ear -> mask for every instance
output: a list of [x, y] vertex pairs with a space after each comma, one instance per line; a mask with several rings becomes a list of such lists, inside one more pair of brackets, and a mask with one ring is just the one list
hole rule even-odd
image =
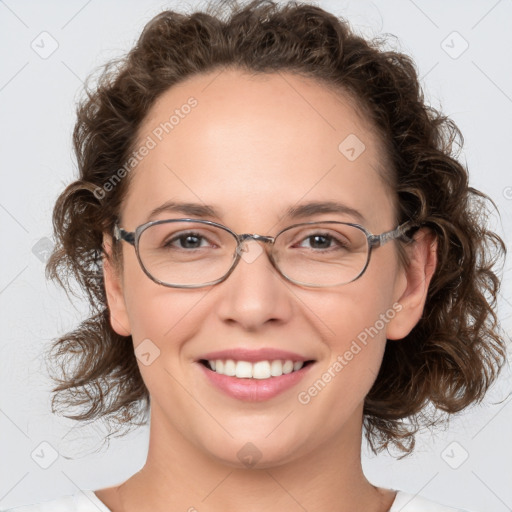
[[104, 253], [102, 258], [103, 264], [103, 274], [111, 325], [114, 331], [123, 336], [129, 336], [131, 333], [129, 318], [127, 313], [123, 290], [121, 270], [117, 268], [112, 256], [112, 237], [104, 233], [103, 240]]
[[408, 335], [421, 318], [423, 313], [429, 286], [437, 264], [437, 236], [428, 228], [422, 228], [414, 234], [414, 242], [405, 248], [409, 256], [409, 265], [403, 269], [401, 279], [397, 280], [396, 295], [396, 303], [400, 305], [402, 309], [396, 308], [397, 313], [387, 326], [386, 335], [388, 339], [401, 339]]

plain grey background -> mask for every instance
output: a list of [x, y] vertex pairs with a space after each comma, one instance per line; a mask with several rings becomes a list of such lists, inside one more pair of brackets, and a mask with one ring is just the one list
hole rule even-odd
[[[75, 326], [88, 315], [85, 303], [78, 300], [71, 304], [64, 292], [44, 279], [44, 256], [52, 243], [51, 210], [57, 195], [77, 176], [71, 145], [75, 103], [85, 77], [106, 61], [130, 49], [146, 22], [163, 8], [187, 10], [200, 6], [199, 2], [132, 0], [46, 1], [0, 1], [0, 143], [2, 148], [0, 202], [1, 249], [0, 254], [0, 508], [46, 500], [81, 489], [96, 489], [120, 482], [143, 467], [147, 446], [147, 427], [112, 442], [108, 450], [98, 451], [104, 433], [96, 423], [84, 428], [69, 420], [50, 414], [50, 383], [40, 353], [52, 340]], [[512, 142], [512, 1], [424, 1], [420, 0], [330, 1], [314, 3], [348, 19], [356, 29], [367, 36], [390, 33], [398, 37], [398, 48], [414, 57], [428, 101], [454, 119], [466, 140], [460, 159], [468, 165], [472, 184], [492, 197], [501, 211], [501, 219], [492, 220], [511, 251], [512, 215], [512, 176], [509, 152]], [[512, 510], [512, 373], [507, 366], [484, 403], [453, 418], [448, 429], [421, 435], [414, 455], [399, 461], [385, 454], [374, 457], [364, 451], [364, 466], [369, 480], [376, 484], [417, 493], [444, 503], [483, 512]], [[512, 266], [507, 259], [498, 315], [508, 333], [512, 333]]]

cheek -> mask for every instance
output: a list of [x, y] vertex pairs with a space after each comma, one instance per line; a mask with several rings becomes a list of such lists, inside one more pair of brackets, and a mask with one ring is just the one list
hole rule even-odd
[[135, 344], [148, 337], [163, 349], [167, 349], [173, 346], [179, 347], [177, 340], [192, 337], [199, 324], [198, 318], [201, 313], [201, 300], [207, 291], [175, 290], [150, 283], [143, 286], [137, 287], [127, 294], [126, 300], [128, 312], [132, 329], [132, 336]]
[[132, 336], [135, 346], [145, 339], [150, 339], [160, 347], [164, 347], [177, 329], [182, 328], [187, 322], [185, 321], [206, 291], [176, 289], [162, 286], [152, 281], [144, 272], [139, 264], [134, 250], [132, 254], [126, 254], [124, 264], [124, 298], [128, 317], [129, 317]]
[[372, 340], [386, 340], [386, 327], [391, 319], [396, 315], [397, 307], [393, 300], [395, 272], [392, 268], [387, 268], [384, 273], [381, 268], [374, 275], [368, 270], [360, 279], [336, 289], [325, 289], [315, 293], [303, 294], [300, 299], [311, 313], [310, 319], [324, 335], [325, 342], [330, 348], [332, 352], [342, 353], [349, 349], [352, 342], [356, 341], [363, 345]]
[[129, 319], [134, 348], [141, 374], [150, 392], [156, 391], [160, 383], [169, 381], [169, 376], [166, 371], [174, 374], [182, 363], [187, 363], [191, 356], [186, 353], [191, 350], [186, 341], [195, 337], [201, 325], [200, 317], [204, 314], [204, 305], [206, 301], [202, 300], [209, 291], [199, 290], [175, 289], [162, 286], [150, 280], [138, 266], [137, 260], [129, 262], [126, 268], [125, 302]]
[[328, 384], [344, 395], [344, 400], [358, 402], [362, 400], [371, 387], [379, 371], [386, 343], [386, 330], [388, 325], [400, 309], [400, 305], [393, 302], [393, 293], [394, 271], [391, 267], [382, 272], [382, 266], [377, 272], [365, 274], [359, 279], [334, 291], [322, 291], [316, 294], [301, 297], [302, 302], [307, 305], [310, 321], [315, 323], [317, 332], [321, 332], [323, 344], [327, 354], [321, 369], [322, 373], [320, 385]]
[[382, 301], [372, 296], [366, 296], [364, 301], [359, 301], [352, 296], [342, 301], [338, 308], [330, 310], [331, 320], [331, 331], [325, 340], [329, 350], [328, 366], [324, 371], [328, 373], [324, 380], [337, 377], [338, 384], [343, 390], [358, 401], [368, 392], [379, 370], [383, 355], [386, 341], [386, 326], [391, 317], [386, 315], [387, 308], [382, 307]]
[[376, 295], [372, 286], [356, 288], [355, 283], [352, 291], [347, 284], [344, 291], [322, 293], [322, 298], [308, 303], [314, 307], [317, 329], [323, 332], [322, 340], [326, 354], [313, 378], [303, 384], [297, 398], [309, 418], [321, 418], [323, 435], [333, 435], [351, 418], [361, 414], [364, 400], [376, 380], [381, 364], [386, 343], [386, 325], [396, 313], [395, 309], [386, 307], [392, 293]]
[[169, 402], [175, 407], [186, 407], [189, 398], [179, 385], [189, 368], [193, 349], [188, 342], [196, 337], [201, 324], [200, 317], [205, 314], [202, 308], [202, 299], [205, 292], [174, 290], [154, 284], [148, 279], [148, 283], [141, 283], [133, 288], [127, 295], [127, 304], [132, 330], [132, 338], [138, 366], [145, 385], [156, 402]]

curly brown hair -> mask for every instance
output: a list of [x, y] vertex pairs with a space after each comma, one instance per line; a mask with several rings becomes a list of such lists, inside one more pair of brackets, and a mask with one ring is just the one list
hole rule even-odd
[[[464, 139], [454, 122], [425, 103], [415, 66], [410, 56], [385, 48], [386, 38], [366, 39], [354, 33], [347, 22], [318, 7], [299, 2], [281, 5], [269, 0], [257, 0], [245, 5], [224, 1], [189, 15], [166, 10], [148, 22], [134, 47], [123, 57], [105, 64], [94, 88], [86, 84], [86, 97], [79, 103], [73, 138], [80, 177], [60, 194], [52, 214], [57, 245], [46, 266], [47, 276], [56, 279], [68, 291], [74, 278], [90, 304], [92, 315], [75, 330], [54, 341], [47, 358], [59, 364], [60, 376], [51, 375], [57, 385], [53, 390], [52, 411], [80, 421], [102, 418], [118, 431], [148, 422], [150, 396], [139, 371], [130, 336], [120, 336], [110, 326], [102, 268], [104, 232], [111, 233], [131, 179], [129, 173], [106, 193], [106, 186], [134, 151], [139, 127], [157, 98], [170, 87], [198, 73], [234, 68], [256, 73], [290, 72], [316, 80], [353, 98], [377, 132], [390, 162], [388, 178], [397, 194], [397, 224], [409, 219], [431, 228], [438, 240], [438, 264], [429, 288], [423, 316], [403, 342], [387, 341], [382, 367], [364, 405], [365, 435], [374, 453], [395, 445], [405, 456], [414, 449], [414, 437], [420, 427], [437, 423], [433, 415], [424, 413], [431, 405], [445, 417], [481, 400], [505, 362], [505, 345], [495, 311], [500, 282], [496, 267], [505, 254], [505, 246], [500, 237], [486, 226], [492, 200], [469, 185], [467, 169], [456, 159]], [[120, 265], [119, 248], [114, 246], [113, 262]], [[78, 407], [76, 415], [68, 409]]]

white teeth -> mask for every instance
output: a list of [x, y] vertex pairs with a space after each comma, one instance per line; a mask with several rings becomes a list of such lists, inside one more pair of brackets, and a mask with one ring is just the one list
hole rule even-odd
[[293, 370], [293, 362], [290, 360], [286, 360], [283, 365], [282, 368], [282, 372], [285, 374], [291, 373]]
[[250, 362], [242, 361], [238, 361], [236, 364], [236, 372], [235, 374], [237, 378], [251, 378], [252, 376], [252, 365]]
[[297, 371], [297, 370], [301, 369], [304, 363], [302, 361], [298, 361], [293, 364], [293, 371]]
[[273, 376], [278, 376], [282, 375], [282, 361], [278, 360], [275, 360], [271, 362], [270, 367], [270, 374]]
[[304, 362], [300, 361], [294, 362], [291, 360], [271, 360], [273, 361], [266, 360], [253, 363], [246, 361], [236, 361], [229, 359], [227, 360], [209, 360], [208, 362], [211, 369], [217, 373], [229, 376], [235, 376], [239, 378], [267, 379], [272, 377], [276, 377], [299, 370], [303, 367]]
[[258, 379], [266, 379], [271, 377], [270, 367], [270, 363], [267, 361], [261, 361], [253, 364], [252, 367], [252, 377]]
[[231, 376], [235, 376], [236, 374], [236, 366], [234, 361], [232, 360], [226, 360], [224, 364], [223, 373], [226, 375]]

